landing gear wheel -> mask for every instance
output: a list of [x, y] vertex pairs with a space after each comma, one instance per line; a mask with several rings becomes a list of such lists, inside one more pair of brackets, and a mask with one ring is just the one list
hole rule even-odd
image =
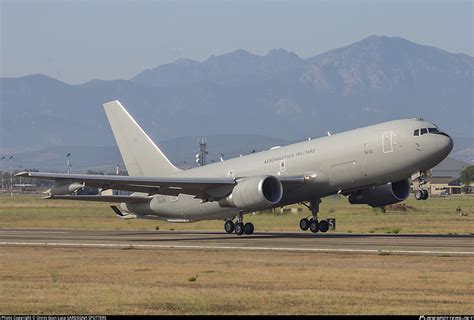
[[310, 223], [308, 219], [306, 218], [304, 218], [300, 220], [299, 225], [301, 230], [306, 231], [307, 231], [310, 226]]
[[319, 223], [319, 230], [324, 233], [328, 231], [329, 229], [329, 224], [328, 220], [321, 220]]
[[231, 220], [227, 220], [224, 225], [224, 228], [227, 233], [229, 233], [229, 234], [234, 232], [235, 226], [234, 222]]
[[238, 235], [242, 235], [244, 232], [244, 224], [240, 222], [235, 224], [235, 233]]
[[319, 231], [319, 224], [317, 220], [312, 219], [310, 223], [310, 224], [309, 228], [311, 232], [316, 233]]
[[318, 215], [319, 209], [319, 205], [321, 201], [319, 198], [309, 200], [309, 205], [304, 202], [300, 203], [310, 209], [312, 216], [313, 217], [309, 220], [305, 218], [300, 220], [300, 228], [303, 230], [307, 230], [309, 226], [310, 231], [314, 233], [315, 233], [319, 231]]
[[428, 191], [426, 190], [422, 190], [423, 196], [422, 195], [422, 200], [427, 200], [429, 196]]
[[424, 194], [423, 191], [425, 190], [417, 190], [415, 193], [415, 198], [416, 200], [420, 200], [423, 199]]
[[244, 233], [247, 235], [249, 235], [253, 234], [254, 230], [254, 227], [252, 223], [246, 223], [244, 226]]

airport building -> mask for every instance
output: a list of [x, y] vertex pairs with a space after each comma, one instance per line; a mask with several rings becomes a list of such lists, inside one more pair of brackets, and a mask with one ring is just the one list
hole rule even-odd
[[463, 185], [462, 187], [458, 178], [453, 180], [453, 177], [431, 177], [426, 180], [426, 185], [425, 185], [430, 195], [435, 196], [443, 196], [451, 194], [462, 194]]
[[465, 169], [470, 164], [448, 157], [430, 171], [432, 171], [432, 176], [426, 179], [425, 187], [428, 191], [430, 195], [437, 196], [442, 196], [452, 194], [461, 194], [463, 190], [463, 186], [461, 184], [459, 179], [461, 171]]

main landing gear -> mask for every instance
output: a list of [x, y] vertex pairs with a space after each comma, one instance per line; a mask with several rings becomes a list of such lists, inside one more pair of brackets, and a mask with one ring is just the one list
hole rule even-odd
[[412, 176], [412, 180], [417, 180], [418, 182], [418, 189], [414, 193], [416, 201], [417, 200], [427, 200], [429, 196], [428, 191], [424, 189], [424, 184], [426, 184], [425, 177], [430, 175], [431, 174], [424, 171], [421, 171], [416, 174]]
[[235, 230], [235, 234], [240, 235], [244, 234], [249, 235], [253, 234], [254, 230], [254, 227], [252, 223], [243, 223], [243, 216], [242, 212], [240, 212], [237, 219], [237, 222], [235, 223], [231, 220], [227, 220], [224, 225], [224, 228], [227, 233], [233, 233]]
[[309, 228], [311, 232], [315, 233], [319, 231], [324, 233], [328, 231], [330, 226], [328, 220], [322, 220], [318, 221], [319, 203], [320, 205], [321, 200], [319, 199], [309, 201], [309, 205], [301, 203], [311, 210], [312, 216], [310, 219], [305, 218], [301, 219], [299, 225], [302, 231], [307, 231]]

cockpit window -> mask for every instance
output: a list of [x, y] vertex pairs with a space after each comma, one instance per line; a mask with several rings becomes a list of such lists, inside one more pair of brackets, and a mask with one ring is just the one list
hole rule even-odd
[[437, 128], [428, 128], [429, 133], [437, 134], [442, 135], [449, 137], [447, 134], [441, 131]]
[[449, 137], [449, 135], [439, 130], [438, 128], [434, 127], [431, 128], [423, 128], [414, 130], [414, 136], [420, 136], [428, 133], [442, 135]]

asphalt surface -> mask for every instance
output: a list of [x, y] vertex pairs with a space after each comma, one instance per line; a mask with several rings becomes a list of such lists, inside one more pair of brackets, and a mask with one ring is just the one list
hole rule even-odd
[[33, 229], [0, 229], [0, 245], [74, 246], [81, 247], [130, 247], [154, 249], [165, 248], [175, 248], [201, 250], [262, 250], [319, 252], [374, 253], [386, 252], [402, 254], [441, 254], [474, 256], [474, 236], [428, 235], [414, 234], [406, 235], [358, 234], [340, 234], [336, 233], [314, 234], [307, 232], [258, 232], [250, 236], [229, 234], [223, 232], [201, 231], [116, 231], [94, 230]]

